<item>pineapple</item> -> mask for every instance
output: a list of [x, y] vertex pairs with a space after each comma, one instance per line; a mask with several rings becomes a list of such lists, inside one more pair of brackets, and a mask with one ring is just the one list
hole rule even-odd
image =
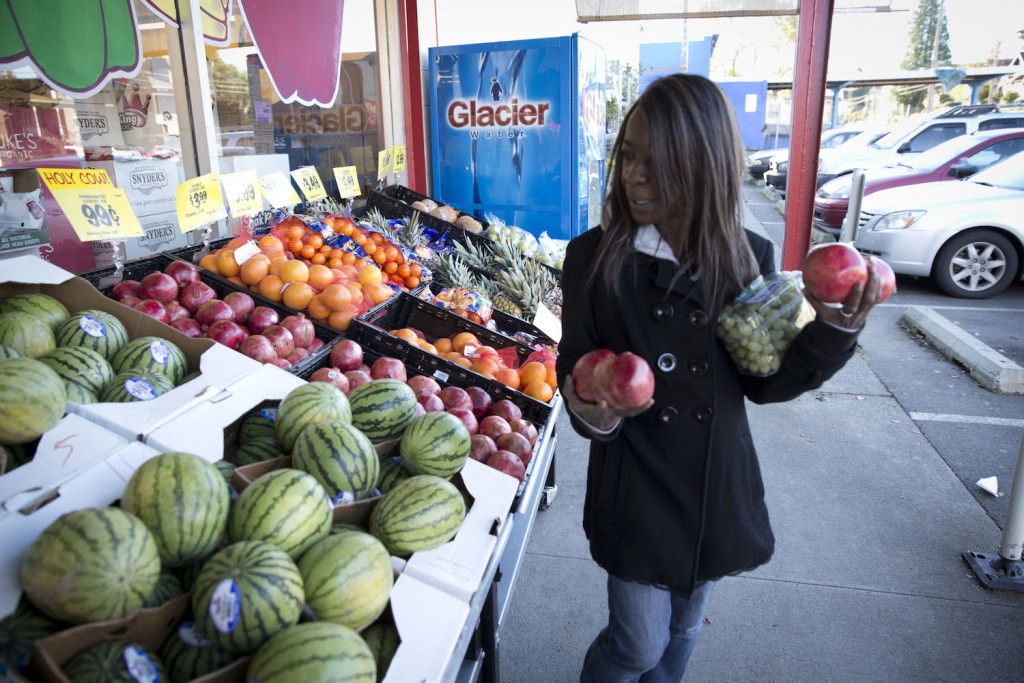
[[485, 248], [476, 246], [471, 240], [464, 244], [457, 241], [453, 243], [454, 249], [457, 254], [466, 264], [484, 271], [490, 270], [490, 266], [495, 257]]
[[519, 319], [523, 319], [524, 314], [522, 309], [510, 295], [503, 291], [500, 291], [489, 299], [494, 308]]
[[452, 254], [440, 254], [428, 263], [435, 279], [451, 287], [462, 287], [473, 289], [478, 289], [478, 280], [474, 274], [459, 257]]

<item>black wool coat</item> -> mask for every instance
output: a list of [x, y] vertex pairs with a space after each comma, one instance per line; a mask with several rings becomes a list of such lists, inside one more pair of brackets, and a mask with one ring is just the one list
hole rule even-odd
[[[604, 231], [596, 227], [570, 241], [563, 270], [563, 329], [556, 368], [560, 387], [581, 355], [595, 348], [634, 352], [646, 360], [655, 373], [654, 405], [641, 415], [627, 419], [610, 435], [597, 434], [569, 411], [574, 429], [591, 440], [583, 523], [594, 560], [612, 575], [689, 594], [696, 583], [752, 569], [768, 561], [775, 550], [759, 464], [748, 424], [744, 398], [759, 404], [788, 400], [819, 386], [841, 368], [855, 351], [857, 335], [814, 320], [805, 326], [787, 352], [779, 372], [767, 379], [741, 375], [715, 334], [716, 321], [707, 314], [700, 284], [685, 276], [668, 289], [676, 264], [637, 252], [623, 275], [621, 298], [612, 297], [602, 285], [588, 285], [589, 269]], [[747, 235], [763, 274], [774, 271], [772, 243], [748, 231]]]

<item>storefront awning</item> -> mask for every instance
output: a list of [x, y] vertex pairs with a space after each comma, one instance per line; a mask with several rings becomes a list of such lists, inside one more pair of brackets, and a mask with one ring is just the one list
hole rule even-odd
[[[578, 20], [584, 22], [663, 19], [794, 15], [799, 13], [800, 0], [576, 0]], [[834, 0], [835, 12], [891, 12], [891, 0]]]

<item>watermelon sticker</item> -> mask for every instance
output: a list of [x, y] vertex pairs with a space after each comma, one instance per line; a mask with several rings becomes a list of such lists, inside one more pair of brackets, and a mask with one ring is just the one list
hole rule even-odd
[[193, 621], [185, 621], [179, 626], [178, 633], [180, 640], [190, 647], [199, 648], [211, 647], [213, 643], [196, 630], [195, 625]]
[[153, 663], [142, 648], [135, 646], [128, 646], [123, 652], [123, 657], [130, 676], [139, 683], [159, 683], [160, 679], [158, 671]]
[[145, 379], [140, 377], [134, 377], [127, 379], [124, 383], [124, 387], [127, 393], [136, 399], [142, 401], [151, 400], [157, 398], [157, 392], [151, 383]]
[[241, 604], [240, 592], [236, 583], [233, 579], [223, 579], [215, 588], [212, 594], [208, 610], [208, 614], [215, 627], [219, 631], [223, 633], [231, 633], [236, 627], [240, 618]]
[[154, 340], [149, 345], [149, 351], [151, 356], [156, 363], [163, 365], [167, 365], [170, 355], [170, 351], [166, 344], [161, 340]]
[[104, 324], [96, 318], [86, 315], [82, 315], [79, 319], [79, 326], [82, 331], [88, 335], [94, 337], [104, 337], [106, 334], [106, 330]]
[[263, 408], [259, 410], [259, 415], [264, 418], [272, 422], [276, 422], [276, 418], [277, 408]]
[[341, 505], [347, 505], [355, 502], [356, 498], [354, 493], [350, 491], [342, 491], [332, 500], [332, 507], [337, 507]]

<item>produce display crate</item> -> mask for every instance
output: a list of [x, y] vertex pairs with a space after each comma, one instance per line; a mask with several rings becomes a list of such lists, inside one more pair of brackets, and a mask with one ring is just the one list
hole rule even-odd
[[[410, 205], [414, 202], [431, 198], [401, 185], [392, 185], [379, 190], [371, 190], [364, 208], [365, 213], [376, 208], [385, 218], [409, 218], [415, 210]], [[437, 230], [441, 234], [448, 232], [451, 238], [464, 243], [473, 242], [479, 247], [489, 248], [489, 240], [484, 236], [467, 231], [454, 224], [427, 213], [420, 212], [420, 224]], [[472, 217], [480, 222], [486, 232], [489, 223]], [[470, 214], [458, 211], [459, 216]]]
[[[552, 344], [556, 343], [551, 338], [537, 327], [526, 321], [494, 308], [491, 317], [495, 323], [498, 332], [504, 336], [521, 343], [527, 343], [515, 337], [517, 333], [534, 339], [544, 344]], [[447, 286], [436, 281], [432, 281], [419, 287], [413, 294], [429, 291], [430, 295], [435, 295]]]
[[[301, 313], [290, 309], [245, 288], [240, 287], [205, 269], [199, 269], [200, 280], [212, 288], [220, 299], [234, 290], [249, 294], [253, 299], [256, 306], [265, 306], [278, 312], [280, 318]], [[120, 280], [140, 280], [147, 274], [156, 270], [162, 271], [174, 260], [190, 260], [178, 258], [168, 254], [158, 254], [154, 256], [123, 263]], [[335, 343], [343, 337], [339, 331], [310, 318], [314, 328], [315, 337], [325, 343], [322, 347], [302, 361], [287, 370], [296, 375], [319, 359], [327, 356]], [[103, 295], [108, 295], [118, 271], [113, 265], [84, 273], [80, 276], [93, 284]]]
[[461, 387], [476, 385], [488, 391], [495, 400], [505, 398], [519, 406], [525, 418], [540, 426], [546, 425], [552, 411], [552, 405], [537, 400], [505, 385], [417, 347], [389, 334], [388, 330], [408, 327], [420, 330], [428, 340], [450, 336], [458, 332], [471, 332], [482, 342], [497, 349], [513, 348], [521, 364], [533, 353], [533, 349], [402, 291], [387, 302], [353, 319], [346, 335], [366, 349], [398, 359], [422, 374], [432, 376], [442, 382]]

